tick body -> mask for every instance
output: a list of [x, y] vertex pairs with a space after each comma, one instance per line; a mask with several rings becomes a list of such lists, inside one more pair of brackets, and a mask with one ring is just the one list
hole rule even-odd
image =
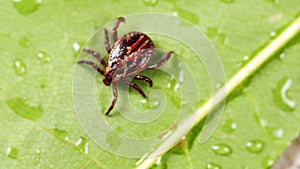
[[102, 69], [95, 63], [91, 61], [87, 60], [81, 60], [76, 63], [81, 64], [87, 64], [92, 66], [96, 71], [104, 76], [103, 83], [108, 86], [112, 85], [114, 97], [111, 106], [107, 109], [106, 115], [109, 115], [110, 111], [113, 109], [118, 97], [117, 86], [118, 83], [121, 82], [126, 84], [138, 91], [142, 96], [146, 98], [146, 96], [141, 88], [137, 85], [129, 80], [133, 78], [134, 79], [143, 81], [149, 84], [150, 87], [152, 87], [152, 80], [146, 76], [138, 75], [138, 73], [145, 69], [151, 69], [156, 68], [162, 65], [168, 61], [171, 56], [173, 52], [171, 51], [167, 53], [165, 57], [161, 59], [158, 63], [150, 64], [150, 60], [151, 60], [154, 54], [154, 46], [153, 42], [146, 34], [139, 32], [130, 32], [124, 35], [120, 38], [118, 38], [118, 28], [120, 23], [125, 21], [124, 17], [119, 17], [116, 22], [113, 29], [112, 33], [114, 44], [111, 48], [110, 45], [108, 36], [108, 32], [105, 28], [104, 33], [105, 36], [104, 41], [105, 47], [108, 54], [108, 58], [107, 62], [102, 58], [100, 54], [95, 51], [91, 49], [84, 49], [84, 51], [96, 57], [99, 62], [105, 67]]

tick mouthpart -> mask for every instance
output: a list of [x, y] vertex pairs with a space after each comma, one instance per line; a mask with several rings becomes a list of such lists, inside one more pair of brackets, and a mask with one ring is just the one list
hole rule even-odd
[[108, 86], [111, 84], [111, 79], [105, 78], [104, 80], [103, 78], [103, 83]]

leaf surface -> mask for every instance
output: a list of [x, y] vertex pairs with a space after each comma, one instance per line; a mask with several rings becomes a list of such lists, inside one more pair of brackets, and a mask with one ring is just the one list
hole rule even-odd
[[[80, 49], [92, 34], [119, 16], [124, 16], [140, 12], [164, 12], [177, 15], [194, 24], [209, 37], [220, 55], [227, 79], [234, 76], [240, 69], [295, 19], [300, 11], [298, 0], [282, 1], [261, 0], [247, 1], [218, 0], [210, 1], [121, 1], [116, 0], [109, 2], [91, 0], [87, 1], [45, 1], [3, 1], [0, 10], [0, 20], [3, 24], [0, 28], [0, 59], [1, 63], [0, 104], [1, 109], [0, 114], [0, 147], [1, 167], [6, 168], [134, 168], [138, 159], [119, 157], [104, 150], [91, 141], [82, 129], [73, 108], [72, 88], [73, 72]], [[210, 140], [201, 145], [198, 138], [201, 126], [192, 131], [183, 142], [163, 156], [154, 168], [269, 168], [292, 140], [297, 136], [300, 128], [299, 122], [300, 87], [299, 64], [300, 36], [298, 35], [291, 41], [232, 95], [227, 99], [225, 111], [221, 124]], [[169, 76], [155, 70], [142, 73], [153, 78], [154, 89], [164, 89], [169, 97], [166, 112], [161, 119], [147, 125], [129, 123], [116, 113], [106, 121], [118, 132], [134, 137], [146, 137], [158, 135], [168, 131], [176, 119], [172, 113], [179, 110], [180, 97], [173, 90], [176, 84]], [[156, 45], [165, 50], [174, 50], [182, 61], [198, 72], [194, 76], [204, 102], [211, 97], [209, 79], [201, 62], [194, 62], [192, 52], [180, 42], [159, 36], [152, 36]], [[96, 89], [98, 105], [105, 111], [111, 102], [111, 88], [103, 85], [101, 76], [96, 76], [96, 82], [100, 87]], [[148, 108], [150, 103], [141, 104], [142, 97], [130, 89], [131, 101], [141, 110]], [[142, 83], [138, 83], [148, 95], [153, 89]], [[192, 105], [190, 111], [196, 110], [198, 105]], [[171, 88], [167, 88], [170, 82]]]

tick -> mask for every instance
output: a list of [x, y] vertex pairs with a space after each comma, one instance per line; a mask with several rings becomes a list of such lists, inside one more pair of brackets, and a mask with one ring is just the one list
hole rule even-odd
[[117, 101], [118, 95], [117, 88], [117, 84], [121, 82], [131, 87], [136, 90], [146, 99], [146, 96], [142, 89], [136, 84], [130, 81], [130, 79], [134, 79], [143, 81], [149, 84], [150, 87], [152, 87], [153, 83], [151, 79], [147, 77], [142, 75], [138, 75], [138, 73], [146, 69], [153, 69], [158, 67], [166, 63], [172, 55], [172, 51], [168, 52], [161, 60], [154, 64], [150, 64], [151, 59], [154, 54], [154, 45], [152, 40], [145, 34], [141, 32], [130, 32], [124, 35], [120, 38], [118, 38], [118, 28], [121, 22], [125, 22], [125, 19], [123, 17], [119, 17], [116, 21], [112, 31], [113, 41], [114, 39], [114, 45], [110, 48], [108, 33], [107, 29], [104, 29], [104, 42], [106, 50], [108, 54], [108, 58], [107, 62], [102, 58], [100, 54], [95, 51], [91, 49], [84, 49], [83, 51], [88, 53], [96, 57], [99, 62], [104, 66], [104, 70], [100, 68], [97, 64], [91, 61], [87, 60], [81, 60], [76, 63], [81, 64], [87, 64], [93, 67], [96, 71], [104, 76], [103, 83], [108, 86], [112, 84], [113, 94], [113, 99], [111, 105], [107, 110], [106, 115], [110, 113]]

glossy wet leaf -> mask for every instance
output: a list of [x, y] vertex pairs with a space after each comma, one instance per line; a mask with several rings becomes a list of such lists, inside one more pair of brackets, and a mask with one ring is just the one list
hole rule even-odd
[[[221, 58], [227, 79], [231, 77], [271, 40], [275, 38], [287, 25], [295, 19], [300, 10], [298, 0], [284, 1], [259, 0], [251, 1], [222, 0], [206, 1], [157, 1], [150, 0], [125, 2], [116, 0], [109, 2], [92, 0], [88, 1], [57, 1], [13, 0], [1, 2], [0, 19], [5, 26], [0, 26], [0, 57], [1, 61], [0, 106], [0, 123], [1, 127], [0, 138], [0, 166], [4, 168], [133, 168], [138, 160], [114, 155], [102, 149], [92, 142], [81, 128], [73, 108], [72, 88], [73, 70], [80, 50], [90, 36], [108, 22], [112, 22], [116, 17], [141, 12], [166, 12], [183, 18], [194, 24], [208, 36], [215, 46]], [[218, 129], [208, 142], [201, 145], [197, 137], [201, 127], [191, 132], [182, 143], [169, 152], [152, 167], [155, 168], [266, 168], [273, 164], [284, 149], [297, 135], [300, 129], [299, 120], [300, 88], [299, 63], [300, 37], [298, 36], [261, 69], [227, 101], [223, 119]], [[170, 97], [167, 115], [168, 120], [156, 122], [147, 127], [141, 124], [129, 125], [117, 113], [107, 120], [119, 132], [136, 137], [148, 137], [166, 132], [174, 120], [171, 112], [179, 109], [180, 97], [173, 93], [176, 83], [170, 77], [157, 71], [144, 72], [153, 78], [156, 88], [165, 89]], [[193, 68], [202, 67], [196, 78], [197, 83], [201, 84], [200, 92], [207, 100], [210, 96], [210, 91], [208, 78], [202, 65], [192, 61], [193, 53], [182, 44], [173, 40], [155, 35], [153, 38], [157, 46], [166, 50], [173, 49], [183, 61]], [[99, 86], [97, 90], [100, 94], [96, 97], [104, 112], [111, 100], [111, 89], [102, 84], [101, 76], [96, 76]], [[136, 108], [143, 110], [150, 104], [133, 91], [129, 91], [132, 95], [131, 101], [142, 105]], [[142, 83], [139, 83], [148, 95], [152, 89]], [[118, 144], [117, 139], [112, 139], [114, 145]]]

